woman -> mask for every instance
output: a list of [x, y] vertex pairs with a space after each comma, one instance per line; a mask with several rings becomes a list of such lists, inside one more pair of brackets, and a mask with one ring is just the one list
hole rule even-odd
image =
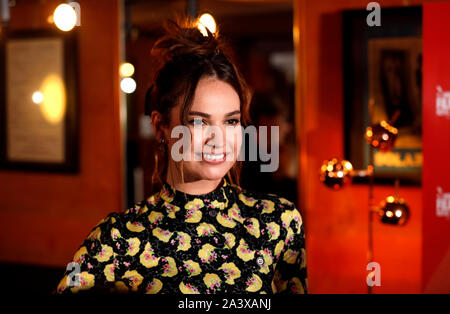
[[[227, 48], [216, 33], [205, 36], [196, 28], [193, 21], [166, 23], [166, 34], [155, 43], [152, 54], [162, 61], [147, 95], [147, 110], [160, 146], [155, 156], [154, 182], [161, 181], [161, 190], [122, 213], [111, 213], [94, 228], [76, 253], [57, 289], [58, 294], [92, 291], [105, 292], [168, 293], [174, 294], [207, 293], [306, 293], [307, 289], [303, 225], [300, 214], [292, 202], [271, 194], [250, 193], [238, 186], [240, 164], [237, 160], [242, 142], [242, 126], [246, 126], [251, 93], [244, 80], [226, 52]], [[185, 138], [173, 136], [177, 128], [184, 131]]]

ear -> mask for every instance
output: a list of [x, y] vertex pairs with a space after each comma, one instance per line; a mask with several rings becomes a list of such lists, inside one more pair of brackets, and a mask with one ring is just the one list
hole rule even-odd
[[160, 139], [164, 137], [167, 141], [167, 135], [166, 137], [167, 130], [167, 126], [164, 125], [163, 115], [159, 112], [155, 110], [151, 113], [150, 119], [151, 117], [151, 123], [158, 142], [160, 141]]

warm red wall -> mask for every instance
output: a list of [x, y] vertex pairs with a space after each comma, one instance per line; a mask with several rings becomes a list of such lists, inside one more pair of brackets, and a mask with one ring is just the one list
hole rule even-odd
[[[122, 205], [121, 145], [119, 122], [119, 83], [118, 79], [119, 43], [118, 0], [79, 0], [81, 7], [81, 27], [79, 27], [79, 92], [80, 120], [80, 174], [56, 174], [10, 171], [0, 171], [0, 261], [65, 266], [90, 229], [109, 212], [120, 209]], [[17, 1], [17, 5], [11, 9], [11, 29], [33, 29], [53, 27], [46, 23], [47, 18], [61, 1], [48, 1], [43, 4], [39, 1]]]
[[[424, 153], [423, 176], [423, 246], [422, 269], [423, 278], [422, 285], [425, 293], [450, 293], [450, 217], [437, 212], [437, 205], [438, 199], [443, 199], [450, 191], [450, 166], [448, 159], [450, 148], [448, 141], [450, 134], [450, 125], [448, 116], [437, 114], [436, 105], [437, 99], [443, 97], [436, 91], [439, 85], [446, 94], [450, 91], [450, 43], [448, 36], [450, 29], [450, 2], [424, 3], [423, 20], [423, 74], [423, 139]], [[442, 194], [438, 195], [438, 187], [442, 189]], [[440, 207], [447, 209], [449, 205]]]
[[[297, 39], [298, 69], [297, 114], [300, 163], [299, 186], [299, 205], [304, 215], [306, 228], [308, 272], [310, 291], [314, 293], [367, 293], [366, 277], [368, 230], [368, 187], [363, 185], [349, 186], [338, 192], [330, 190], [319, 181], [318, 174], [323, 161], [334, 156], [344, 157], [343, 118], [342, 42], [341, 11], [347, 9], [365, 9], [369, 1], [357, 0], [323, 0], [317, 1], [295, 0], [295, 23], [294, 35]], [[421, 257], [421, 228], [422, 194], [420, 187], [400, 187], [399, 194], [407, 200], [411, 213], [410, 221], [403, 227], [383, 225], [376, 220], [374, 224], [374, 261], [381, 265], [381, 287], [374, 287], [373, 293], [420, 293]], [[374, 193], [376, 204], [393, 192], [393, 187], [376, 185]], [[404, 0], [380, 1], [382, 7], [403, 5]], [[408, 1], [409, 5], [421, 4], [422, 0]]]

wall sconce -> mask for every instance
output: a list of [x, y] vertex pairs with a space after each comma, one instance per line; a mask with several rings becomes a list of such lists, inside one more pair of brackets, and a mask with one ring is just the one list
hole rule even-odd
[[60, 30], [64, 31], [68, 31], [72, 30], [76, 26], [80, 26], [81, 16], [81, 9], [79, 3], [75, 2], [66, 2], [68, 3], [63, 3], [59, 5], [55, 10], [53, 14], [53, 22]]

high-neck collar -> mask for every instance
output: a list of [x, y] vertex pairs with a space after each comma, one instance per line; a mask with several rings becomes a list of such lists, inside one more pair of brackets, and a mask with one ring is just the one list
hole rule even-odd
[[[162, 188], [160, 192], [160, 198], [169, 203], [179, 204], [183, 204], [192, 201], [197, 200], [201, 200], [204, 204], [204, 206], [200, 206], [200, 208], [207, 208], [216, 207], [219, 209], [224, 209], [229, 207], [234, 200], [234, 196], [235, 192], [233, 187], [224, 177], [220, 184], [212, 191], [208, 193], [202, 194], [189, 194], [176, 189], [166, 182], [164, 182]], [[215, 204], [219, 204], [222, 203], [226, 205], [226, 206], [221, 205], [215, 206]]]

